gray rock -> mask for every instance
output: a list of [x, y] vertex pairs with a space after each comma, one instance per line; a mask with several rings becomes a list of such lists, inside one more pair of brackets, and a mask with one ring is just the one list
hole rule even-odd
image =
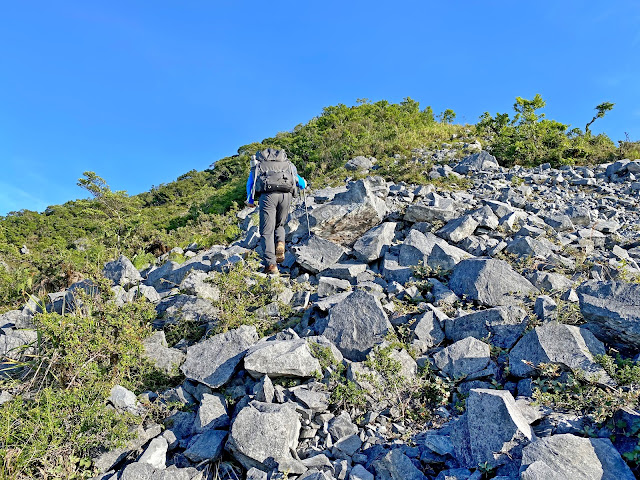
[[348, 280], [344, 280], [335, 278], [327, 277], [320, 277], [319, 280], [317, 293], [320, 298], [328, 297], [336, 294], [342, 292], [351, 290], [351, 284]]
[[468, 337], [479, 339], [487, 338], [492, 345], [505, 349], [511, 348], [524, 332], [527, 326], [527, 316], [525, 311], [515, 306], [501, 306], [483, 310], [445, 321], [445, 327], [446, 337], [454, 341], [458, 341]]
[[200, 271], [193, 271], [187, 275], [180, 285], [180, 289], [188, 295], [196, 296], [211, 301], [218, 301], [220, 297], [220, 290], [214, 285], [208, 281], [212, 279], [206, 272]]
[[453, 270], [448, 286], [459, 296], [463, 295], [470, 299], [476, 300], [491, 306], [506, 305], [513, 303], [512, 295], [517, 294], [524, 295], [532, 293], [538, 293], [537, 289], [527, 280], [511, 268], [507, 262], [501, 260], [479, 258], [462, 260]]
[[472, 337], [468, 337], [449, 346], [435, 354], [433, 358], [437, 368], [452, 378], [457, 378], [463, 376], [467, 376], [482, 371], [489, 365], [490, 357], [490, 347], [485, 343]]
[[450, 469], [441, 471], [438, 475], [435, 480], [469, 480], [471, 475], [471, 470], [464, 468], [457, 468], [455, 469]]
[[535, 271], [532, 275], [528, 277], [529, 281], [536, 287], [541, 290], [548, 292], [559, 291], [563, 291], [572, 288], [573, 282], [563, 275], [555, 273], [539, 271]]
[[162, 437], [157, 437], [153, 439], [138, 460], [138, 462], [147, 463], [157, 469], [166, 469], [166, 456], [168, 448], [167, 440]]
[[35, 327], [32, 321], [33, 314], [27, 311], [23, 310], [12, 310], [0, 315], [0, 329], [8, 328], [12, 325], [16, 329], [34, 329]]
[[103, 270], [103, 275], [112, 282], [113, 285], [119, 285], [127, 288], [128, 286], [137, 284], [141, 282], [142, 278], [139, 272], [132, 263], [126, 256], [122, 255], [117, 259], [111, 262], [106, 263]]
[[364, 361], [366, 356], [374, 345], [381, 342], [389, 331], [393, 328], [382, 308], [378, 299], [372, 295], [362, 291], [357, 290], [329, 310], [328, 322], [322, 334], [339, 349], [346, 358], [353, 361]]
[[294, 395], [297, 401], [314, 413], [318, 413], [326, 411], [329, 405], [329, 397], [328, 393], [324, 391], [320, 391], [310, 388], [299, 387], [301, 388], [295, 388]]
[[335, 417], [329, 422], [329, 426], [328, 430], [332, 437], [334, 441], [338, 441], [342, 438], [352, 435], [358, 434], [358, 427], [352, 423], [349, 414], [344, 410], [339, 416]]
[[590, 322], [589, 328], [602, 340], [624, 350], [631, 349], [637, 351], [640, 347], [640, 285], [620, 282], [601, 282], [589, 281], [579, 286], [577, 290], [582, 315]]
[[568, 434], [563, 434], [538, 439], [524, 448], [522, 457], [521, 476], [522, 480], [590, 480], [594, 479], [611, 480], [631, 480], [635, 478], [632, 472], [608, 439], [604, 438], [583, 438]]
[[132, 302], [139, 298], [144, 298], [148, 301], [152, 303], [157, 303], [161, 301], [161, 297], [154, 287], [142, 284], [138, 284], [131, 288], [126, 293], [125, 302]]
[[367, 171], [372, 168], [376, 160], [374, 157], [356, 156], [348, 161], [345, 165], [345, 168], [350, 171], [355, 171], [360, 170]]
[[367, 470], [361, 465], [355, 465], [352, 469], [349, 475], [349, 480], [374, 480], [374, 475]]
[[452, 220], [435, 233], [445, 239], [454, 243], [457, 243], [473, 234], [479, 223], [472, 215], [463, 215], [465, 216]]
[[[368, 230], [380, 223], [384, 219], [387, 209], [384, 198], [388, 192], [386, 182], [380, 177], [368, 177], [368, 178], [349, 183], [346, 192], [336, 194], [331, 202], [321, 205], [309, 211], [310, 228], [312, 233], [340, 245], [347, 246], [351, 245]], [[299, 230], [306, 232], [306, 216]]]
[[302, 463], [292, 457], [291, 450], [295, 450], [298, 445], [298, 439], [301, 426], [298, 415], [292, 406], [288, 404], [278, 405], [252, 401], [238, 413], [233, 422], [226, 448], [247, 470], [253, 467], [265, 470], [278, 469], [278, 471], [299, 474], [304, 473], [307, 469]]
[[558, 232], [563, 232], [576, 230], [572, 222], [570, 216], [563, 214], [561, 215], [554, 215], [543, 218], [546, 223]]
[[140, 414], [142, 410], [135, 394], [121, 385], [116, 385], [111, 389], [110, 396], [108, 399], [118, 410], [128, 412], [136, 415]]
[[218, 310], [210, 301], [187, 295], [176, 295], [161, 302], [157, 307], [158, 312], [165, 324], [175, 324], [181, 321], [194, 322], [203, 324], [217, 321], [218, 315]]
[[145, 349], [143, 356], [149, 360], [159, 369], [169, 374], [175, 373], [185, 358], [185, 354], [179, 350], [172, 348], [168, 348], [164, 331], [159, 331], [142, 341]]
[[523, 446], [529, 443], [535, 436], [529, 424], [518, 408], [513, 397], [510, 392], [504, 390], [482, 389], [472, 389], [466, 402], [467, 409], [465, 413], [454, 426], [452, 439], [457, 459], [463, 467], [474, 468], [479, 464], [486, 462], [491, 466], [498, 466], [509, 462], [515, 458], [521, 458]]
[[412, 335], [411, 338], [411, 346], [420, 353], [424, 353], [433, 347], [440, 344], [444, 340], [445, 336], [439, 320], [436, 315], [432, 310], [428, 310], [418, 317], [411, 326]]
[[423, 201], [408, 206], [404, 216], [404, 221], [409, 222], [432, 222], [439, 221], [448, 222], [457, 216], [457, 210], [452, 200], [441, 196], [435, 193], [430, 193]]
[[209, 429], [219, 429], [227, 427], [230, 423], [230, 421], [227, 410], [226, 400], [221, 394], [210, 394], [204, 393], [195, 419], [194, 426], [195, 433], [201, 433]]
[[514, 255], [519, 258], [535, 257], [542, 258], [547, 258], [553, 255], [553, 251], [543, 242], [528, 236], [523, 237], [518, 237], [513, 241], [508, 243], [505, 249], [506, 252]]
[[269, 341], [260, 343], [249, 349], [244, 359], [244, 369], [256, 379], [266, 374], [272, 377], [309, 377], [322, 370], [318, 361], [313, 355], [305, 339], [295, 339], [280, 341]]
[[[340, 439], [334, 443], [333, 451], [335, 452], [336, 450], [341, 452], [349, 457], [351, 457], [359, 450], [363, 443], [357, 434], [344, 437]], [[337, 456], [337, 454], [333, 454]]]
[[268, 480], [268, 477], [267, 473], [254, 467], [252, 467], [247, 471], [246, 476], [246, 480]]
[[23, 355], [29, 355], [35, 353], [35, 348], [32, 346], [26, 347], [29, 345], [33, 345], [37, 342], [38, 336], [37, 332], [35, 330], [25, 329], [20, 330], [13, 330], [8, 334], [4, 335], [0, 334], [0, 357], [6, 357], [15, 360], [20, 360]]
[[120, 477], [120, 480], [155, 480], [154, 476], [157, 470], [151, 465], [147, 463], [139, 462], [135, 462], [128, 465], [124, 468]]
[[264, 375], [258, 383], [254, 387], [253, 392], [255, 396], [255, 400], [265, 403], [272, 403], [273, 401], [275, 392], [274, 387], [268, 375]]
[[381, 258], [384, 248], [391, 244], [395, 235], [395, 229], [397, 224], [394, 222], [384, 222], [368, 231], [357, 240], [353, 246], [354, 253], [359, 260], [369, 263]]
[[292, 251], [298, 264], [306, 270], [314, 274], [318, 273], [336, 264], [340, 258], [344, 253], [344, 249], [339, 245], [316, 235], [313, 235], [302, 244], [292, 247]]
[[550, 296], [546, 295], [542, 295], [537, 297], [535, 302], [534, 309], [535, 313], [541, 321], [546, 322], [556, 320], [557, 316], [557, 304]]
[[245, 325], [233, 330], [214, 336], [188, 348], [186, 360], [180, 368], [186, 377], [203, 383], [213, 388], [217, 388], [223, 385], [229, 380], [248, 349], [252, 345], [259, 339], [255, 327]]
[[535, 371], [534, 367], [542, 363], [556, 363], [568, 370], [574, 371], [579, 370], [592, 380], [611, 385], [611, 380], [601, 366], [594, 361], [593, 355], [606, 353], [603, 344], [589, 331], [580, 327], [550, 322], [529, 332], [514, 346], [509, 355], [509, 362], [512, 374], [521, 377], [531, 376]]
[[403, 453], [400, 449], [393, 449], [383, 457], [373, 463], [376, 474], [375, 478], [378, 480], [427, 480], [426, 476], [416, 468], [409, 457]]
[[460, 174], [467, 174], [471, 172], [488, 171], [495, 171], [500, 169], [499, 164], [494, 156], [483, 150], [477, 153], [475, 153], [464, 158], [453, 168], [453, 171]]
[[223, 430], [209, 429], [200, 434], [193, 437], [184, 453], [185, 457], [195, 463], [198, 463], [207, 460], [214, 461], [220, 458], [228, 432]]

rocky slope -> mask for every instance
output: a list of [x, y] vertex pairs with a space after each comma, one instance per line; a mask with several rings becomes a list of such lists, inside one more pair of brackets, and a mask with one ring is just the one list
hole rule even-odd
[[[640, 207], [640, 159], [592, 167], [501, 168], [490, 154], [480, 151], [449, 167], [447, 151], [415, 151], [415, 162], [436, 158], [442, 162], [430, 172], [430, 177], [465, 176], [473, 183], [466, 192], [437, 191], [432, 185], [393, 184], [375, 176], [375, 159], [356, 158], [346, 166], [362, 179], [348, 181], [344, 187], [316, 190], [307, 198], [308, 216], [300, 201], [288, 224], [288, 249], [280, 278], [281, 292], [260, 314], [276, 318], [285, 303], [300, 320], [291, 328], [260, 338], [255, 326], [246, 325], [193, 342], [184, 340], [168, 348], [163, 328], [186, 319], [214, 329], [220, 292], [208, 280], [245, 262], [249, 252], [258, 249], [257, 212], [247, 209], [238, 214], [245, 237], [232, 245], [202, 250], [193, 244], [181, 265], [170, 261], [139, 273], [125, 256], [106, 265], [104, 275], [112, 281], [117, 303], [124, 304], [141, 295], [157, 305], [156, 333], [146, 341], [146, 356], [167, 372], [179, 368], [186, 378], [180, 386], [165, 392], [133, 392], [115, 386], [108, 401], [119, 410], [140, 414], [150, 402], [177, 402], [185, 405], [161, 425], [147, 424], [130, 447], [105, 453], [94, 461], [102, 479], [202, 479], [216, 471], [217, 478], [278, 479], [540, 479], [634, 479], [634, 474], [621, 455], [635, 451], [639, 415], [635, 410], [634, 386], [623, 386], [599, 358], [613, 347], [629, 359], [640, 353]], [[577, 382], [624, 397], [629, 405], [599, 415], [593, 411], [578, 413], [564, 405], [541, 402], [539, 392], [562, 392], [563, 387]], [[36, 308], [31, 305], [0, 316], [0, 355], [13, 359], [38, 338], [30, 322]], [[73, 310], [73, 289], [92, 289], [86, 281], [47, 298], [49, 311]], [[596, 422], [612, 414], [615, 421], [609, 425]], [[0, 399], [9, 400], [12, 392], [3, 390]]]

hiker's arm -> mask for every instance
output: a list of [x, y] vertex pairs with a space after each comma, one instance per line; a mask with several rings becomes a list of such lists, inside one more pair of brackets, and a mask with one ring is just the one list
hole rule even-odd
[[299, 188], [304, 189], [307, 187], [307, 183], [304, 178], [303, 178], [299, 175], [297, 175], [297, 184]]
[[246, 187], [247, 195], [246, 199], [246, 203], [250, 206], [254, 206], [254, 200], [252, 196], [252, 192], [254, 180], [254, 170], [252, 169], [247, 180]]

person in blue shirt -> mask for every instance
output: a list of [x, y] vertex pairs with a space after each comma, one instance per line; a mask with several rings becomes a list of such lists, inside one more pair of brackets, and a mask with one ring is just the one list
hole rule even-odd
[[253, 208], [257, 199], [259, 203], [260, 230], [264, 272], [271, 275], [278, 274], [277, 264], [283, 262], [285, 255], [285, 231], [284, 226], [287, 219], [293, 195], [297, 187], [303, 189], [307, 188], [307, 182], [299, 175], [295, 166], [288, 160], [284, 151], [269, 148], [255, 154], [255, 163], [252, 167], [246, 185], [247, 194], [246, 203]]

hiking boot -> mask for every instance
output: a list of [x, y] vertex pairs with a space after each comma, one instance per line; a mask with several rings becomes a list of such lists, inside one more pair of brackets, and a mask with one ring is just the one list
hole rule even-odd
[[267, 274], [268, 275], [277, 275], [279, 272], [277, 266], [278, 265], [272, 264], [264, 268], [263, 273]]
[[277, 242], [276, 249], [275, 247], [276, 261], [277, 263], [281, 263], [284, 261], [285, 257], [285, 243], [283, 242]]

